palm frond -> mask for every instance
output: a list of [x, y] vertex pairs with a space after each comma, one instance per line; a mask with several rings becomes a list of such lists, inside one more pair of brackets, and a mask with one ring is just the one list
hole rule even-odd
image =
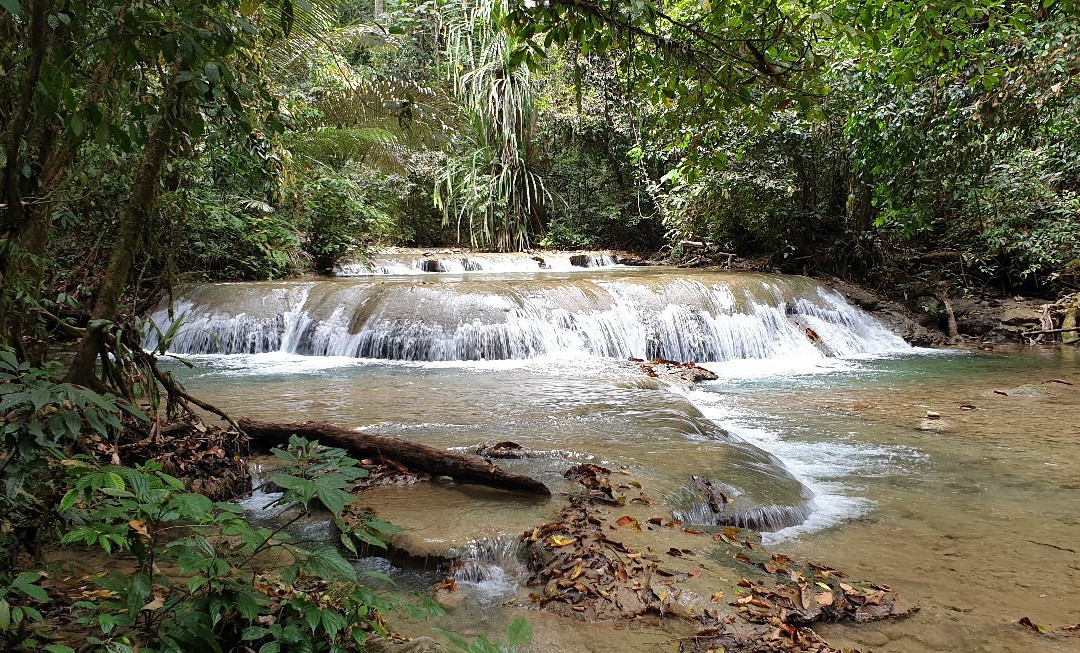
[[455, 216], [459, 226], [464, 222], [469, 224], [471, 245], [480, 249], [511, 250], [528, 249], [531, 232], [537, 227], [542, 206], [550, 197], [541, 180], [531, 169], [531, 143], [536, 114], [536, 89], [527, 66], [512, 62], [513, 43], [498, 24], [499, 16], [505, 13], [505, 0], [482, 0], [474, 5], [461, 7], [448, 3], [443, 16], [447, 36], [443, 66], [457, 98], [470, 118], [470, 133], [457, 157], [451, 157], [436, 192], [436, 203], [442, 209], [445, 223]]

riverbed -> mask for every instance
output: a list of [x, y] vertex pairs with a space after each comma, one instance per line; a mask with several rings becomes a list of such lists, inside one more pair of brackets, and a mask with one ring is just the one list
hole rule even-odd
[[[611, 269], [503, 274], [395, 275], [357, 280], [206, 286], [188, 291], [189, 350], [184, 352], [198, 367], [182, 372], [189, 389], [234, 414], [270, 420], [322, 420], [460, 450], [509, 439], [539, 455], [501, 464], [564, 489], [561, 473], [574, 462], [593, 462], [632, 473], [673, 503], [690, 475], [707, 476], [729, 485], [746, 511], [788, 507], [762, 536], [765, 546], [890, 585], [922, 610], [904, 621], [820, 629], [833, 644], [882, 651], [1077, 651], [1077, 641], [1039, 636], [1017, 625], [1021, 617], [1054, 627], [1080, 622], [1080, 427], [1080, 361], [1076, 349], [1026, 348], [992, 352], [913, 349], [887, 335], [871, 318], [804, 278]], [[377, 510], [404, 525], [413, 545], [437, 551], [508, 539], [557, 512], [557, 502], [525, 501], [475, 488], [428, 484], [378, 490], [371, 498]], [[499, 582], [475, 588], [469, 603], [438, 622], [466, 634], [497, 634], [516, 613], [535, 621], [539, 650], [670, 650], [663, 628], [601, 627], [604, 637], [582, 639], [548, 615], [499, 605], [520, 592], [512, 569]], [[720, 378], [691, 386], [649, 376], [631, 357], [693, 358]]]

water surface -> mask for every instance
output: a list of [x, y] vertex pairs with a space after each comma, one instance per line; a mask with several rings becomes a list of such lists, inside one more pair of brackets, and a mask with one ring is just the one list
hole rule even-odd
[[[1076, 641], [1040, 638], [1016, 625], [1021, 616], [1053, 626], [1080, 622], [1080, 427], [1080, 360], [1075, 349], [1025, 349], [1001, 353], [911, 350], [858, 309], [806, 279], [764, 275], [609, 270], [566, 273], [471, 274], [204, 286], [187, 289], [179, 301], [191, 330], [178, 344], [199, 367], [180, 371], [190, 389], [234, 414], [283, 421], [316, 419], [467, 451], [480, 443], [513, 440], [539, 454], [505, 466], [540, 478], [560, 492], [562, 471], [573, 462], [588, 461], [629, 470], [665, 495], [676, 493], [692, 473], [730, 483], [748, 505], [802, 506], [807, 518], [765, 534], [768, 546], [892, 585], [923, 610], [908, 621], [857, 627], [828, 626], [825, 634], [836, 643], [881, 651], [1077, 651]], [[432, 484], [414, 488], [386, 488], [372, 495], [376, 507], [399, 516], [415, 541], [446, 547], [511, 536], [558, 511], [559, 501], [526, 501], [488, 490]], [[658, 353], [694, 358], [721, 377], [689, 389], [651, 378], [624, 358]], [[484, 604], [453, 611], [444, 624], [465, 633], [497, 634], [514, 613]], [[654, 650], [665, 647], [663, 632], [594, 627], [619, 633], [593, 640], [585, 650]], [[583, 641], [575, 628], [550, 624], [552, 617], [532, 614], [544, 650]], [[505, 597], [506, 586], [491, 587], [492, 597]]]

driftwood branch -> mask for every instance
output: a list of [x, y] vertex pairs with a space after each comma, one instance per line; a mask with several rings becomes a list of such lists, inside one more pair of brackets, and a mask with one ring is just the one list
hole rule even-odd
[[960, 338], [957, 321], [953, 307], [946, 290], [938, 293], [938, 297], [942, 303], [946, 312], [948, 333], [949, 337], [949, 344], [956, 344], [960, 342]]
[[154, 377], [165, 389], [168, 394], [192, 404], [225, 420], [233, 429], [240, 430], [238, 424], [225, 412], [211, 404], [195, 397], [182, 388], [169, 373], [163, 371], [158, 368], [156, 357], [151, 353], [139, 350], [136, 352], [141, 357]]
[[[183, 402], [192, 404], [208, 412], [216, 415], [230, 424], [234, 429], [239, 430], [238, 425], [227, 413], [213, 405], [190, 394], [168, 373], [161, 370], [157, 365], [157, 357], [154, 353], [132, 348], [132, 356], [142, 361], [153, 377], [165, 390], [167, 394]], [[88, 329], [72, 325], [49, 311], [41, 309], [40, 314], [62, 331], [75, 337], [84, 337]], [[120, 344], [115, 335], [111, 334], [105, 334], [105, 342], [115, 352], [119, 351]], [[122, 378], [113, 375], [113, 382], [122, 390], [124, 384]], [[103, 365], [106, 371], [110, 370], [110, 365], [104, 351], [102, 357]], [[101, 390], [107, 390], [106, 386]], [[191, 413], [190, 408], [185, 407]]]
[[1056, 334], [1074, 332], [1080, 332], [1080, 327], [1072, 327], [1068, 328], [1044, 329], [1027, 331], [1021, 333], [1022, 336], [1034, 336], [1048, 334]]
[[239, 426], [253, 441], [265, 444], [285, 444], [293, 434], [311, 440], [317, 440], [326, 445], [344, 449], [354, 456], [362, 458], [385, 457], [399, 462], [412, 471], [428, 473], [434, 476], [447, 476], [462, 484], [473, 484], [536, 495], [548, 496], [552, 493], [545, 484], [530, 477], [506, 472], [482, 457], [451, 452], [406, 440], [354, 431], [319, 422], [291, 423], [270, 423], [243, 418], [239, 420]]

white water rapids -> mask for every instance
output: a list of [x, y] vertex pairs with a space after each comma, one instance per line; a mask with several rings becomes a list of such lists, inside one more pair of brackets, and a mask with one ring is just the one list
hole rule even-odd
[[[440, 275], [436, 281], [407, 277], [194, 285], [181, 290], [171, 316], [165, 305], [150, 317], [160, 332], [167, 332], [177, 319], [181, 322], [167, 348], [178, 354], [245, 354], [279, 352], [306, 355], [417, 361], [497, 360], [560, 356], [633, 357], [705, 362], [744, 359], [811, 358], [906, 350], [907, 344], [839, 295], [805, 278], [754, 274], [655, 272], [581, 278], [569, 274], [561, 277]], [[148, 348], [158, 347], [157, 331], [152, 331], [143, 344]]]

